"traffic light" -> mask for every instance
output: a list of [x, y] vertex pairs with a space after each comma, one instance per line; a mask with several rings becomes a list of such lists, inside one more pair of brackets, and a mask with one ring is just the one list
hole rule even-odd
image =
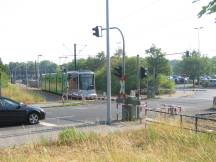
[[189, 51], [187, 51], [185, 52], [186, 56], [187, 57], [191, 56], [190, 55]]
[[140, 67], [140, 78], [142, 79], [148, 76], [148, 69], [143, 67]]
[[92, 27], [93, 32], [93, 36], [94, 35], [97, 37], [101, 37], [101, 29], [102, 31], [101, 26], [97, 26], [93, 28]]
[[119, 78], [122, 78], [123, 74], [122, 76], [122, 66], [118, 65], [120, 66], [115, 67], [113, 71], [113, 74]]
[[63, 73], [67, 73], [67, 72], [66, 68], [63, 68]]

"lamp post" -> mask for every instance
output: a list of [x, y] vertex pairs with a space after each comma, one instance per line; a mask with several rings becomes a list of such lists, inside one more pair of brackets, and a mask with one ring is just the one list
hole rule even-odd
[[[197, 28], [193, 28], [197, 30], [198, 36], [198, 52], [200, 55], [200, 30], [204, 28], [202, 27], [195, 27]], [[200, 66], [198, 63], [198, 75], [199, 73], [198, 80], [198, 87], [200, 87]]]
[[200, 30], [204, 28], [202, 27], [195, 27], [197, 28], [193, 28], [197, 30], [198, 36], [198, 51], [200, 54]]
[[37, 60], [38, 64], [37, 69], [38, 74], [37, 75], [37, 79], [38, 89], [40, 85], [40, 73], [39, 64], [40, 66], [39, 58], [43, 55], [40, 54], [38, 55], [37, 56]]

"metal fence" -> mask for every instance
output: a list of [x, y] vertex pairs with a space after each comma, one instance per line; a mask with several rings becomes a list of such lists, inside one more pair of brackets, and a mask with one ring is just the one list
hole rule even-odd
[[176, 108], [177, 107], [168, 108], [166, 112], [163, 108], [158, 110], [159, 109], [148, 109], [146, 105], [144, 106], [140, 105], [139, 107], [142, 113], [140, 117], [145, 123], [148, 122], [152, 122], [164, 124], [168, 124], [174, 126], [176, 126], [180, 128], [187, 129], [197, 132], [211, 133], [216, 134], [216, 119], [209, 118], [200, 116], [201, 115], [197, 115], [191, 116], [193, 115], [186, 115], [181, 113], [183, 112], [179, 111], [179, 113]]

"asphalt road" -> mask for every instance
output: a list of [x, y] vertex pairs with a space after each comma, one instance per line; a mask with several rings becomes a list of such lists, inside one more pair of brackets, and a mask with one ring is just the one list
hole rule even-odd
[[[0, 128], [0, 147], [16, 144], [21, 144], [26, 142], [24, 141], [31, 137], [29, 135], [35, 135], [57, 131], [61, 130], [65, 127], [71, 127], [75, 126], [80, 127], [99, 123], [106, 120], [106, 101], [97, 101], [99, 102], [86, 105], [65, 107], [61, 107], [45, 108], [46, 114], [46, 119], [42, 121], [36, 125], [26, 125], [6, 126]], [[216, 96], [216, 89], [210, 89], [203, 91], [203, 90], [191, 92], [191, 95], [186, 96], [182, 95], [181, 97], [177, 96], [168, 97], [170, 96], [163, 97], [159, 99], [153, 99], [147, 100], [148, 107], [155, 109], [161, 107], [162, 104], [170, 104], [177, 105], [183, 107], [183, 114], [197, 114], [203, 112], [209, 111], [209, 108], [212, 106], [213, 96]], [[115, 120], [117, 119], [116, 103], [114, 101], [112, 104], [112, 119]], [[121, 111], [119, 108], [119, 118], [121, 118]], [[183, 91], [180, 93], [184, 93]]]

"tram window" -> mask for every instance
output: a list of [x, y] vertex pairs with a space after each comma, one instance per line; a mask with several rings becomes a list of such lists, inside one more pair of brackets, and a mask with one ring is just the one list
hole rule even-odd
[[80, 76], [79, 83], [80, 89], [85, 90], [90, 90], [94, 89], [94, 75], [90, 74], [81, 74]]

